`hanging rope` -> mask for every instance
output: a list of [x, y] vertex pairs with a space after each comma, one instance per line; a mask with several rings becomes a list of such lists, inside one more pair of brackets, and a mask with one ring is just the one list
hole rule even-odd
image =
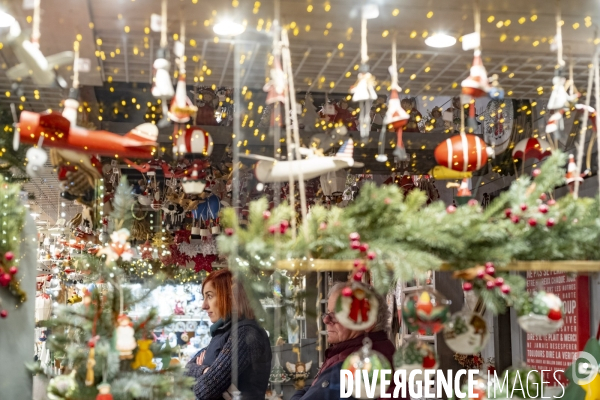
[[[479, 0], [474, 0], [474, 19], [475, 31], [481, 38], [481, 32], [480, 13], [480, 7]], [[481, 48], [481, 44], [479, 47], [478, 45], [478, 50], [482, 49]]]
[[563, 58], [563, 54], [562, 31], [562, 22], [560, 4], [560, 0], [557, 0], [556, 23], [557, 32], [556, 34], [557, 58], [557, 62], [560, 68], [565, 67], [565, 62]]
[[79, 49], [80, 45], [78, 41], [74, 41], [74, 62], [73, 69], [74, 73], [73, 80], [73, 89], [77, 89], [79, 85]]
[[361, 20], [361, 64], [366, 64], [369, 60], [367, 48], [367, 19], [363, 17]]
[[580, 140], [577, 149], [577, 172], [574, 184], [574, 191], [573, 195], [575, 199], [577, 199], [579, 190], [580, 182], [578, 178], [581, 176], [581, 171], [583, 160], [585, 142], [589, 116], [589, 112], [591, 97], [591, 92], [595, 69], [598, 64], [598, 48], [596, 49], [593, 56], [593, 66], [589, 71], [585, 105], [583, 116], [581, 120]]
[[41, 20], [40, 6], [41, 0], [34, 0], [33, 19], [31, 40], [34, 45], [39, 49], [39, 41], [41, 36], [40, 29], [40, 18]]
[[162, 0], [161, 31], [161, 37], [160, 44], [161, 48], [166, 48], [168, 44], [167, 35], [167, 0]]

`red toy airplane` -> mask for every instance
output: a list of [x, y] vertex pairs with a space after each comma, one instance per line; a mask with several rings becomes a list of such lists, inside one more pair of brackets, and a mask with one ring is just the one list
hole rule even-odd
[[80, 152], [95, 154], [108, 157], [153, 158], [157, 147], [158, 128], [149, 122], [138, 126], [123, 136], [103, 130], [91, 131], [81, 127], [71, 125], [69, 121], [59, 113], [36, 113], [28, 111], [22, 111], [20, 115], [19, 129], [15, 134], [14, 145], [18, 146], [19, 140], [27, 144], [39, 144], [40, 135], [44, 134], [43, 145], [47, 147], [55, 147], [61, 149], [68, 149]]

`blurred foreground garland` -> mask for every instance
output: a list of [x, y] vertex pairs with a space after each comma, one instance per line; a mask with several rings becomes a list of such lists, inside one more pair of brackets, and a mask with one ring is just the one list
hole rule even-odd
[[[379, 187], [373, 184], [363, 186], [359, 197], [347, 207], [328, 210], [320, 206], [311, 207], [307, 222], [307, 236], [300, 228], [294, 240], [288, 226], [293, 214], [287, 202], [269, 212], [266, 200], [262, 199], [250, 204], [247, 227], [241, 227], [233, 208], [224, 209], [222, 220], [228, 234], [217, 239], [221, 253], [229, 256], [231, 266], [244, 274], [273, 270], [278, 260], [310, 258], [323, 259], [353, 260], [356, 252], [348, 247], [349, 234], [359, 232], [362, 243], [367, 243], [376, 256], [369, 264], [377, 290], [385, 293], [396, 279], [408, 280], [425, 275], [428, 270], [439, 270], [444, 262], [448, 263], [460, 278], [474, 280], [475, 267], [491, 263], [502, 266], [516, 260], [600, 260], [600, 209], [598, 199], [565, 197], [557, 201], [549, 200], [547, 194], [565, 182], [564, 169], [566, 158], [563, 153], [555, 152], [534, 174], [535, 178], [521, 177], [485, 209], [475, 202], [460, 207], [446, 206], [440, 200], [426, 207], [427, 198], [422, 191], [412, 191], [405, 197], [400, 189], [393, 185]], [[518, 305], [518, 299], [525, 294], [525, 282], [520, 276], [496, 273], [495, 277], [502, 277], [510, 290], [503, 290], [499, 287], [489, 288], [474, 281], [472, 287], [493, 313], [501, 313], [510, 305]]]

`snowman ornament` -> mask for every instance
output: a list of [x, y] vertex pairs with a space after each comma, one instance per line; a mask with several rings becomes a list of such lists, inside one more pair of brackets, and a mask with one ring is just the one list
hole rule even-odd
[[449, 348], [457, 353], [469, 355], [480, 353], [483, 348], [489, 339], [489, 333], [485, 320], [476, 313], [464, 312], [460, 312], [453, 315], [450, 320], [445, 326], [443, 332], [445, 341]]

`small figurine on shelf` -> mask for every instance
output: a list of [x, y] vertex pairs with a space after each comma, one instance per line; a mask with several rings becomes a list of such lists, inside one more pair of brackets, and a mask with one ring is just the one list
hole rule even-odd
[[185, 315], [185, 310], [183, 306], [183, 301], [179, 300], [177, 300], [175, 304], [174, 313], [176, 315]]
[[97, 386], [98, 391], [98, 395], [96, 396], [96, 400], [113, 400], [113, 396], [110, 392], [111, 388], [110, 384], [103, 382]]

